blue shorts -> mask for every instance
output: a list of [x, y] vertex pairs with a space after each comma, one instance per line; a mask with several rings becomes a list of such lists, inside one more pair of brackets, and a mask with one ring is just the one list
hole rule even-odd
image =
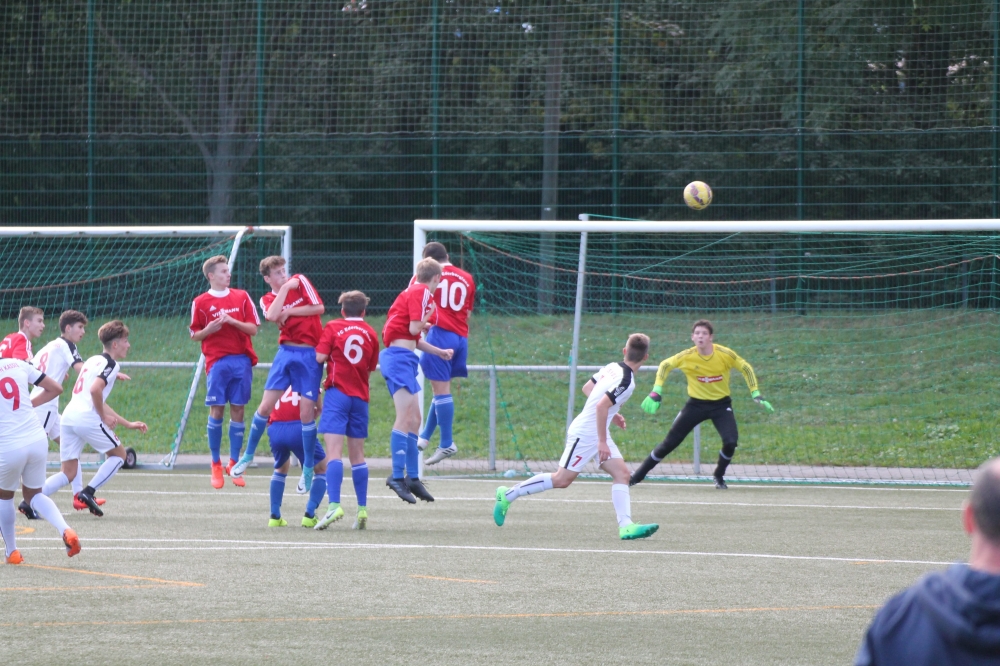
[[205, 402], [206, 406], [224, 405], [228, 403], [234, 405], [245, 405], [249, 403], [251, 395], [253, 370], [251, 360], [247, 355], [237, 354], [223, 357], [215, 362], [206, 378], [207, 390]]
[[[301, 422], [297, 421], [280, 421], [272, 423], [267, 426], [267, 432], [274, 461], [274, 468], [278, 469], [286, 463], [292, 453], [301, 463], [304, 457]], [[314, 459], [317, 464], [325, 458], [325, 449], [317, 442], [314, 454]]]
[[418, 372], [418, 356], [414, 351], [401, 347], [386, 347], [381, 352], [379, 358], [381, 372], [386, 382], [390, 395], [394, 395], [399, 390], [404, 388], [414, 395], [420, 392], [421, 388], [417, 380]]
[[428, 379], [438, 381], [448, 381], [456, 377], [468, 377], [467, 363], [468, 347], [468, 339], [450, 331], [435, 326], [431, 328], [425, 338], [428, 343], [442, 349], [452, 349], [454, 353], [451, 360], [445, 360], [432, 354], [424, 353], [420, 359], [420, 366]]
[[301, 396], [313, 401], [318, 399], [323, 370], [323, 365], [315, 361], [316, 352], [314, 348], [281, 345], [276, 354], [265, 385], [265, 390], [273, 390], [284, 391], [291, 385], [293, 390]]
[[319, 422], [318, 431], [325, 434], [344, 435], [353, 438], [367, 438], [368, 434], [369, 410], [369, 403], [360, 398], [346, 395], [333, 386], [325, 391], [322, 413]]

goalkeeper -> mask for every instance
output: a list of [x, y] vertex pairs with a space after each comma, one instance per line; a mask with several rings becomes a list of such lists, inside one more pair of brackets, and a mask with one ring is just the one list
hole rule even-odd
[[729, 385], [730, 371], [736, 369], [742, 373], [753, 399], [771, 414], [774, 410], [770, 403], [761, 397], [754, 371], [750, 364], [729, 348], [713, 343], [714, 328], [709, 321], [702, 319], [693, 323], [691, 339], [696, 345], [660, 362], [653, 390], [641, 405], [645, 413], [654, 414], [661, 405], [663, 386], [670, 371], [677, 368], [687, 376], [689, 400], [675, 419], [666, 437], [631, 475], [630, 486], [640, 483], [657, 464], [679, 446], [696, 425], [710, 419], [721, 437], [723, 445], [714, 474], [716, 489], [727, 489], [724, 476], [737, 447], [738, 431], [731, 403], [731, 393]]

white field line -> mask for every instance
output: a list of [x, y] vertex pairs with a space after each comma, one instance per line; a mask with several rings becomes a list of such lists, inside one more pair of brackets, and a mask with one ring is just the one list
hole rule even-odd
[[[769, 503], [689, 501], [641, 500], [632, 499], [632, 504], [706, 506], [766, 507], [777, 508], [803, 508], [861, 510], [930, 511], [961, 511], [961, 507], [928, 507], [804, 504]], [[217, 491], [157, 491], [115, 490], [111, 489], [105, 492], [106, 497], [121, 494], [197, 496], [215, 496], [220, 498], [235, 499], [243, 497], [269, 497], [269, 493], [252, 493], [236, 491], [221, 493]], [[529, 502], [579, 503], [606, 504], [608, 499], [579, 499], [533, 498]], [[494, 497], [447, 497], [437, 496], [435, 501], [474, 501], [495, 502]], [[398, 496], [388, 496], [368, 495], [368, 499], [397, 500]]]
[[[85, 540], [84, 546], [85, 550], [177, 550], [182, 551], [205, 550], [311, 549], [352, 550], [446, 550], [537, 553], [653, 555], [681, 557], [731, 557], [735, 558], [866, 563], [947, 566], [954, 562], [874, 558], [868, 557], [842, 557], [693, 551], [552, 548], [500, 546], [475, 546], [416, 544], [369, 544], [327, 543], [307, 544], [300, 542], [275, 542], [251, 540], [193, 539], [90, 538]], [[204, 546], [131, 547], [87, 547], [94, 542], [213, 544]], [[57, 538], [29, 537], [18, 541], [62, 541]]]

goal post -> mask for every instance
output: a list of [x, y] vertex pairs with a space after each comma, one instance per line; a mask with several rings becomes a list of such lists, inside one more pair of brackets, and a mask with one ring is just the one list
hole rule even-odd
[[[134, 381], [120, 383], [112, 399], [115, 409], [130, 419], [146, 421], [150, 427], [148, 434], [121, 433], [125, 444], [136, 449], [143, 464], [159, 460], [171, 467], [184, 441], [185, 428], [193, 410], [203, 409], [196, 400], [204, 364], [198, 344], [191, 342], [188, 329], [191, 301], [208, 287], [200, 266], [209, 256], [228, 256], [233, 286], [256, 294], [263, 290], [256, 264], [265, 256], [279, 254], [291, 264], [291, 228], [287, 226], [56, 226], [52, 227], [0, 227], [0, 246], [5, 266], [5, 280], [0, 292], [0, 322], [10, 331], [16, 330], [16, 312], [25, 304], [43, 308], [47, 320], [44, 335], [33, 344], [35, 351], [60, 334], [57, 323], [61, 312], [68, 309], [81, 310], [90, 320], [80, 349], [84, 357], [101, 352], [96, 330], [108, 319], [121, 319], [129, 326], [132, 347], [122, 366]], [[270, 344], [266, 336], [257, 338], [258, 347]], [[203, 435], [191, 445], [200, 452]], [[60, 401], [64, 405], [69, 397], [65, 392]]]
[[[470, 338], [469, 398], [455, 397], [457, 455], [427, 473], [518, 474], [554, 467], [562, 450], [565, 421], [582, 401], [577, 371], [617, 360], [628, 333], [642, 331], [652, 337], [651, 359], [637, 378], [636, 398], [625, 407], [629, 431], [614, 435], [628, 461], [641, 461], [662, 438], [687, 396], [678, 372], [671, 375], [660, 412], [651, 418], [638, 408], [659, 361], [690, 346], [690, 324], [703, 316], [716, 323], [716, 343], [733, 348], [755, 367], [763, 392], [778, 411], [768, 417], [750, 399], [741, 375], [733, 374], [730, 382], [741, 440], [729, 475], [736, 478], [826, 482], [969, 483], [973, 467], [1000, 450], [1000, 403], [985, 386], [984, 370], [1000, 352], [1000, 220], [680, 222], [596, 220], [583, 216], [579, 221], [415, 220], [414, 262], [429, 239], [445, 242], [453, 260], [472, 272], [480, 285]], [[712, 472], [720, 442], [710, 423], [667, 458], [655, 473], [669, 478], [704, 478]], [[460, 434], [490, 447], [467, 446], [464, 459]]]

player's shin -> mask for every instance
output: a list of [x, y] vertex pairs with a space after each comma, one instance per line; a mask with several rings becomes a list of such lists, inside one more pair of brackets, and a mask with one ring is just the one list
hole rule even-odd
[[631, 507], [629, 487], [625, 484], [613, 484], [611, 489], [613, 505], [615, 509], [619, 527], [624, 527], [632, 523], [631, 514]]
[[239, 460], [244, 440], [246, 429], [245, 423], [230, 420], [229, 429], [228, 431], [230, 444], [230, 458], [233, 462]]
[[352, 466], [352, 479], [355, 490], [358, 506], [363, 507], [367, 505], [367, 495], [369, 476], [369, 470], [366, 462]]
[[407, 476], [412, 479], [419, 479], [419, 466], [420, 452], [418, 446], [418, 435], [415, 433], [407, 433], [407, 440], [405, 465]]
[[454, 405], [452, 397], [450, 394], [435, 396], [434, 400], [438, 423], [441, 433], [439, 448], [447, 448], [453, 445], [453, 433]]
[[308, 501], [306, 507], [305, 514], [309, 517], [314, 517], [317, 509], [320, 505], [327, 490], [327, 481], [325, 475], [315, 478], [311, 487]]
[[404, 477], [406, 464], [408, 440], [406, 433], [393, 429], [390, 438], [390, 444], [392, 464], [392, 474], [393, 478], [400, 479]]
[[222, 420], [209, 416], [207, 423], [207, 438], [209, 447], [213, 462], [220, 462], [220, 455], [222, 435]]
[[286, 475], [276, 471], [272, 475], [270, 485], [270, 507], [272, 520], [281, 518], [281, 508], [286, 479]]
[[326, 489], [328, 496], [328, 501], [333, 504], [339, 504], [341, 500], [341, 491], [344, 473], [342, 460], [333, 460], [328, 463], [326, 474]]
[[434, 433], [434, 432], [438, 425], [438, 421], [436, 405], [436, 397], [432, 402], [430, 409], [428, 411], [426, 422], [422, 431], [420, 434], [420, 439], [425, 440], [430, 440]]
[[243, 469], [237, 470], [235, 466], [232, 474], [237, 475], [242, 474], [245, 466], [252, 462], [254, 454], [267, 426], [268, 419], [255, 412], [254, 413], [246, 443], [246, 450], [240, 459], [239, 464]]
[[[70, 483], [64, 472], [61, 471], [47, 478], [43, 486], [42, 491], [46, 496], [50, 496], [66, 485]], [[82, 477], [81, 470], [78, 469], [74, 481], [79, 480], [82, 490]], [[80, 491], [74, 490], [74, 494]]]
[[114, 476], [124, 463], [124, 459], [113, 455], [108, 457], [100, 467], [88, 486], [83, 491], [92, 496], [95, 490], [102, 486]]
[[545, 473], [535, 475], [527, 480], [516, 485], [507, 490], [505, 496], [508, 502], [514, 501], [516, 499], [523, 496], [540, 493], [549, 490], [553, 488], [552, 477], [552, 473]]
[[16, 549], [15, 526], [16, 511], [13, 497], [12, 499], [0, 499], [0, 533], [5, 543], [5, 556], [9, 557]]
[[737, 445], [734, 443], [730, 444], [724, 444], [723, 448], [720, 450], [716, 468], [713, 477], [720, 478], [724, 477], [728, 467], [732, 460]]
[[60, 535], [69, 527], [55, 502], [43, 493], [39, 493], [32, 497], [30, 504], [33, 511], [56, 528]]
[[307, 423], [302, 423], [301, 434], [303, 444], [304, 460], [302, 461], [303, 469], [312, 468], [315, 466], [315, 450], [317, 446], [317, 428], [315, 422], [309, 422]]
[[629, 484], [630, 486], [635, 485], [644, 480], [647, 475], [660, 461], [652, 456], [654, 454], [650, 454], [633, 472], [630, 478]]
[[82, 469], [78, 469], [78, 471], [70, 483], [73, 495], [76, 495], [83, 490], [84, 485], [83, 480]]

